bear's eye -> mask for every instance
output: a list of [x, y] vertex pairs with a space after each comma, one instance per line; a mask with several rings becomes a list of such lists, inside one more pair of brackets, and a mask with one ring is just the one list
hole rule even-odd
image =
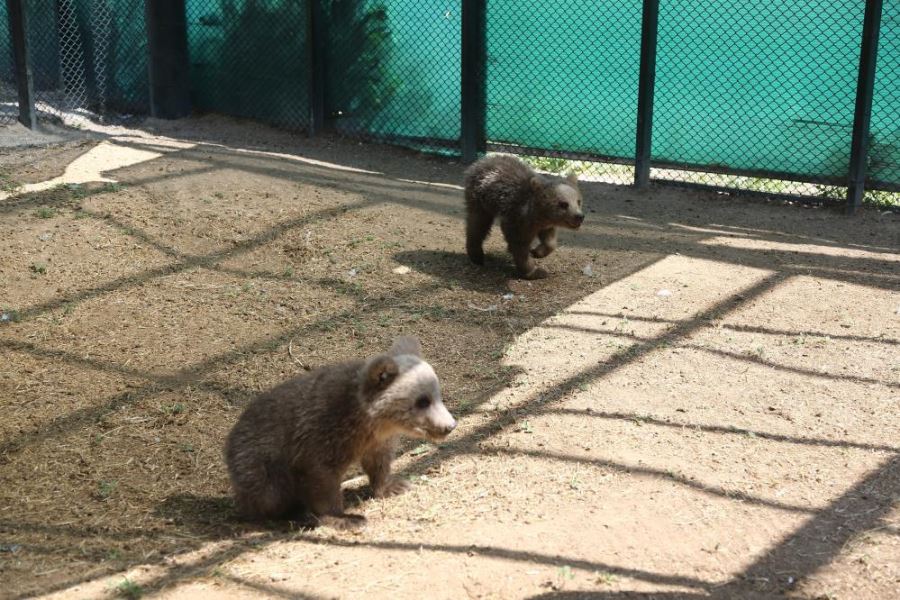
[[558, 207], [561, 209], [565, 210], [568, 209], [568, 203], [565, 201], [559, 201], [558, 203]]
[[424, 395], [416, 399], [415, 403], [416, 409], [425, 409], [431, 404], [431, 400], [428, 396]]

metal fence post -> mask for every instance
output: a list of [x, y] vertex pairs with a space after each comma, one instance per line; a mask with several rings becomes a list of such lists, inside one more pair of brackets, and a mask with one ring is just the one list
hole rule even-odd
[[325, 119], [325, 63], [324, 58], [326, 33], [324, 19], [322, 13], [322, 0], [307, 0], [307, 40], [307, 68], [308, 72], [307, 83], [309, 110], [308, 135], [313, 136], [318, 134], [324, 129]]
[[643, 4], [638, 93], [636, 133], [635, 166], [634, 184], [638, 189], [648, 186], [650, 174], [654, 94], [655, 88], [656, 60], [658, 29], [659, 0], [644, 0]]
[[484, 152], [486, 145], [486, 9], [484, 0], [462, 0], [461, 27], [461, 152], [464, 164], [476, 161], [479, 153]]
[[18, 91], [19, 122], [30, 129], [36, 128], [37, 124], [34, 97], [33, 77], [30, 60], [27, 36], [28, 11], [27, 0], [7, 0], [8, 24], [11, 36], [14, 58], [14, 66]]
[[864, 192], [868, 158], [869, 142], [869, 132], [880, 28], [883, 0], [866, 0], [860, 54], [856, 101], [850, 156], [847, 201], [847, 212], [852, 215], [861, 205]]
[[185, 0], [146, 0], [146, 23], [149, 52], [150, 110], [152, 117], [175, 119], [189, 116], [191, 112], [189, 73], [190, 65], [187, 38], [187, 21], [185, 9]]

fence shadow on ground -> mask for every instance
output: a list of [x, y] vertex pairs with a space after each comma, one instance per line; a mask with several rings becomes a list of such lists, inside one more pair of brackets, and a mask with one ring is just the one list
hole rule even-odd
[[[900, 289], [897, 263], [886, 259], [897, 250], [880, 244], [861, 244], [850, 220], [846, 229], [821, 234], [822, 221], [838, 218], [824, 211], [785, 215], [780, 210], [762, 206], [734, 211], [727, 201], [711, 196], [699, 201], [679, 192], [656, 192], [677, 207], [656, 212], [660, 201], [617, 186], [585, 183], [587, 205], [600, 230], [572, 234], [562, 243], [576, 248], [633, 255], [623, 266], [605, 275], [597, 287], [613, 283], [672, 253], [770, 270], [770, 275], [689, 319], [673, 322], [663, 335], [634, 339], [634, 347], [566, 380], [552, 392], [529, 399], [517, 410], [535, 414], [558, 411], [553, 405], [584, 382], [599, 379], [667, 345], [681, 342], [700, 327], [766, 294], [793, 275], [813, 276], [891, 290]], [[334, 140], [297, 144], [305, 157], [379, 171], [383, 174], [343, 172], [273, 156], [251, 157], [212, 145], [171, 152], [157, 161], [191, 160], [205, 165], [195, 171], [131, 178], [128, 168], [117, 174], [133, 187], [226, 169], [239, 169], [251, 177], [268, 177], [361, 195], [349, 211], [384, 204], [429, 211], [462, 223], [460, 191], [401, 181], [416, 180], [453, 184], [461, 179], [461, 166], [443, 159], [422, 159], [407, 151], [366, 152], [365, 159], [341, 151], [345, 142]], [[716, 589], [704, 581], [593, 563], [582, 566], [654, 583], [691, 587], [718, 598], [767, 593], [745, 582], [768, 577], [786, 565], [802, 577], [822, 567], [837, 555], [850, 534], [874, 527], [890, 505], [872, 509], [860, 490], [877, 486], [889, 497], [900, 494], [900, 469], [896, 456], [821, 512], [746, 495], [743, 501], [812, 514], [811, 521], [745, 571], [741, 578]], [[255, 391], [207, 377], [251, 352], [271, 352], [335, 315], [322, 315], [319, 319], [165, 375], [51, 349], [40, 342], [0, 339], [0, 347], [75, 367], [140, 378], [144, 385], [62, 416], [34, 431], [20, 433], [2, 441], [0, 455], [12, 456], [23, 449], [85, 427], [103, 413], [152, 396], [160, 391], [198, 386], [240, 405]], [[193, 564], [168, 569], [166, 574], [143, 585], [148, 593], [200, 575], [261, 545], [298, 536], [290, 527], [269, 529], [265, 541], [249, 544], [232, 538], [255, 528], [233, 522], [227, 498], [186, 494], [172, 495], [154, 509], [160, 517], [172, 520], [174, 529], [197, 539], [184, 545], [191, 549], [210, 541], [231, 542]], [[162, 276], [199, 268], [250, 278], [281, 277], [277, 274], [221, 266], [222, 261], [258, 249], [286, 232], [334, 217], [335, 209], [325, 209], [300, 218], [283, 221], [230, 248], [198, 256], [185, 253], [151, 233], [111, 218], [112, 223], [130, 228], [132, 236], [170, 256], [176, 263], [91, 286], [68, 296], [22, 308], [20, 315], [24, 325], [63, 306], [122, 291]], [[486, 272], [470, 267], [461, 251], [422, 249], [394, 253], [395, 260], [439, 280], [449, 272], [461, 286], [478, 292], [505, 293], [511, 268], [496, 258]], [[422, 473], [451, 456], [480, 453], [477, 441], [496, 434], [509, 424], [510, 416], [503, 415], [449, 442], [440, 452], [411, 461], [407, 473]], [[57, 534], [76, 539], [103, 536], [120, 539], [154, 537], [145, 531], [102, 532], [95, 528], [9, 521], [0, 523], [3, 533], [40, 532], [52, 540]], [[578, 557], [545, 556], [492, 547], [477, 550], [487, 556], [532, 563], [579, 566]], [[756, 437], [774, 441], [898, 452], [896, 446], [803, 438], [761, 432]], [[434, 283], [404, 289], [387, 301], [356, 302], [346, 315], [373, 314], [397, 298], [414, 300], [432, 292]], [[717, 235], [793, 245], [780, 253], [762, 248], [711, 245], [706, 242]], [[46, 195], [36, 194], [0, 203], [0, 213], [7, 218], [48, 202]], [[468, 552], [471, 548], [385, 542], [368, 544], [374, 548], [415, 551]], [[704, 493], [723, 496], [730, 493], [649, 469], [647, 475], [666, 478]], [[891, 382], [839, 375], [829, 376], [768, 363], [771, 368], [787, 368], [796, 374], [894, 386]], [[559, 591], [538, 598], [641, 597], [629, 595]], [[231, 577], [233, 582], [273, 596], [298, 597], [270, 586]], [[505, 385], [501, 382], [472, 398], [465, 415], [475, 410]], [[814, 247], [864, 249], [866, 256], [832, 257]], [[43, 592], [66, 588], [80, 580], [76, 574], [52, 586], [40, 587]], [[629, 419], [629, 415], [595, 413], [586, 416], [603, 419]], [[313, 279], [307, 284], [334, 291], [334, 282]], [[563, 307], [579, 297], [561, 292], [559, 302]], [[728, 427], [706, 426], [707, 431], [729, 435]], [[684, 221], [673, 225], [673, 213], [683, 209]], [[541, 314], [547, 318], [560, 306], [546, 306]], [[366, 500], [354, 492], [348, 492], [351, 503]], [[547, 453], [535, 453], [547, 459], [571, 460]], [[204, 144], [218, 139], [211, 134], [201, 136]], [[739, 360], [761, 363], [756, 357], [739, 356]], [[758, 326], [761, 333], [787, 333]], [[899, 342], [889, 338], [877, 341], [894, 346]], [[113, 565], [106, 572], [119, 571], [122, 565]], [[326, 542], [340, 547], [340, 539]]]

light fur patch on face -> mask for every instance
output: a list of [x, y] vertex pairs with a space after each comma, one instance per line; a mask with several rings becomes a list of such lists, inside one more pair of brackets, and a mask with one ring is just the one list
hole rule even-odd
[[557, 195], [562, 199], [577, 206], [580, 205], [581, 200], [581, 196], [577, 190], [567, 184], [559, 184], [556, 188]]
[[431, 397], [440, 397], [440, 389], [437, 376], [430, 364], [413, 355], [401, 355], [394, 358], [399, 368], [399, 374], [393, 383], [388, 387], [379, 403], [388, 402], [396, 398], [415, 398], [426, 393]]

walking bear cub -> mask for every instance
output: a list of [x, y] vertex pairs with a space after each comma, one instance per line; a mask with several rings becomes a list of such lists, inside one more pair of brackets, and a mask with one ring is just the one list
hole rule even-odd
[[344, 474], [352, 464], [359, 462], [368, 477], [375, 496], [381, 497], [404, 493], [410, 484], [390, 473], [397, 438], [401, 435], [432, 440], [444, 439], [456, 426], [456, 421], [443, 404], [439, 381], [432, 367], [422, 359], [420, 344], [416, 338], [400, 337], [387, 352], [364, 360], [355, 360], [323, 367], [289, 380], [264, 393], [249, 404], [228, 436], [225, 456], [239, 514], [248, 519], [266, 519], [311, 514], [318, 523], [344, 529], [362, 526], [366, 522], [363, 516], [344, 513], [341, 484]]
[[[557, 248], [556, 227], [578, 229], [583, 222], [582, 199], [575, 173], [563, 179], [542, 176], [516, 157], [505, 155], [493, 155], [482, 158], [467, 169], [465, 176], [465, 197], [467, 216], [466, 245], [467, 253], [472, 262], [479, 265], [484, 263], [483, 243], [491, 229], [495, 218], [499, 217], [501, 228], [519, 275], [527, 280], [545, 278], [549, 273], [536, 265], [534, 259], [546, 257]], [[532, 249], [534, 239], [539, 238], [539, 244]]]

